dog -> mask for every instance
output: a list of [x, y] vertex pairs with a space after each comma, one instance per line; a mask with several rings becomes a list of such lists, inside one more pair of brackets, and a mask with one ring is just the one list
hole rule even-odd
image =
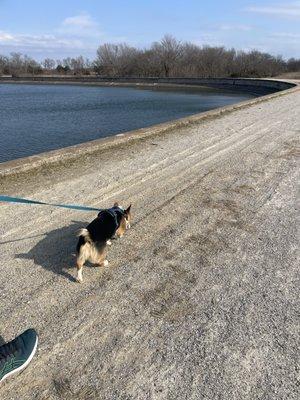
[[107, 266], [108, 262], [106, 258], [107, 252], [107, 245], [111, 245], [111, 239], [115, 237], [121, 238], [124, 234], [126, 230], [130, 228], [131, 216], [131, 205], [126, 209], [124, 209], [116, 202], [113, 207], [109, 209], [101, 210], [98, 215], [86, 228], [80, 229], [77, 236], [79, 237], [76, 249], [77, 259], [76, 258], [77, 272], [77, 282], [82, 283], [83, 279], [82, 274], [83, 266], [87, 260], [100, 266]]

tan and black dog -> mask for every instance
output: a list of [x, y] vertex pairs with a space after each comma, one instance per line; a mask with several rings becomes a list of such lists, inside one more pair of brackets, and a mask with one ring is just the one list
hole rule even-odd
[[77, 282], [81, 283], [83, 279], [82, 274], [83, 266], [87, 260], [100, 266], [107, 266], [108, 262], [106, 258], [107, 252], [107, 245], [111, 245], [111, 239], [115, 236], [121, 238], [126, 230], [130, 228], [131, 216], [131, 205], [126, 209], [124, 209], [116, 203], [112, 208], [100, 211], [96, 219], [93, 220], [86, 228], [80, 229], [78, 234], [79, 238], [77, 245]]

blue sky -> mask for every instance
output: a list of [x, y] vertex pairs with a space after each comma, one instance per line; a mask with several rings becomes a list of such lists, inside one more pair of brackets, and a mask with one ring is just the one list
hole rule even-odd
[[46, 57], [58, 59], [70, 56], [82, 55], [94, 59], [98, 45], [107, 42], [126, 42], [137, 47], [145, 47], [158, 40], [166, 33], [170, 34], [183, 41], [190, 41], [196, 44], [221, 45], [228, 48], [233, 47], [246, 50], [256, 49], [285, 57], [300, 57], [300, 1], [278, 0], [204, 0], [104, 0], [53, 0], [49, 1], [33, 0], [0, 0], [0, 54], [8, 54], [14, 51], [25, 53], [40, 60]]

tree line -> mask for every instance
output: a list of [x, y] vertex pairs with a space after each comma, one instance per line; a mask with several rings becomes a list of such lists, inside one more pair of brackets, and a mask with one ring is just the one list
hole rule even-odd
[[149, 48], [143, 49], [136, 48], [125, 43], [116, 44], [108, 43], [99, 46], [95, 60], [91, 61], [81, 56], [74, 58], [69, 57], [62, 60], [56, 60], [48, 58], [40, 62], [19, 53], [12, 53], [8, 56], [0, 55], [0, 75], [11, 75], [16, 76], [24, 74], [34, 75], [45, 74], [89, 75], [94, 74], [109, 77], [271, 77], [286, 72], [300, 71], [300, 59], [291, 58], [285, 61], [281, 56], [276, 56], [256, 50], [246, 51], [238, 51], [233, 48], [227, 49], [221, 46], [212, 46], [206, 45], [200, 46], [187, 42], [182, 42], [170, 35], [166, 35], [158, 42], [154, 42]]

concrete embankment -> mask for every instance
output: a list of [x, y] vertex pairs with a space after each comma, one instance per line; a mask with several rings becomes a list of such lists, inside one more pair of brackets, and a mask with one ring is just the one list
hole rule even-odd
[[39, 350], [31, 365], [20, 375], [0, 386], [0, 398], [5, 400], [60, 399], [84, 400], [115, 399], [149, 400], [216, 399], [248, 400], [259, 399], [298, 399], [299, 389], [298, 359], [299, 351], [299, 302], [297, 252], [297, 185], [299, 174], [300, 90], [294, 89], [219, 113], [217, 117], [201, 119], [155, 135], [143, 135], [137, 140], [124, 140], [122, 144], [76, 158], [70, 166], [67, 162], [4, 180], [6, 192], [50, 202], [85, 204], [101, 208], [111, 206], [116, 199], [123, 205], [133, 204], [133, 226], [121, 241], [114, 241], [108, 255], [110, 265], [105, 268], [85, 267], [83, 285], [75, 283], [74, 252], [76, 244], [76, 231], [94, 218], [93, 213], [49, 208], [1, 204], [0, 334], [5, 341], [29, 326], [36, 327], [40, 336]]

